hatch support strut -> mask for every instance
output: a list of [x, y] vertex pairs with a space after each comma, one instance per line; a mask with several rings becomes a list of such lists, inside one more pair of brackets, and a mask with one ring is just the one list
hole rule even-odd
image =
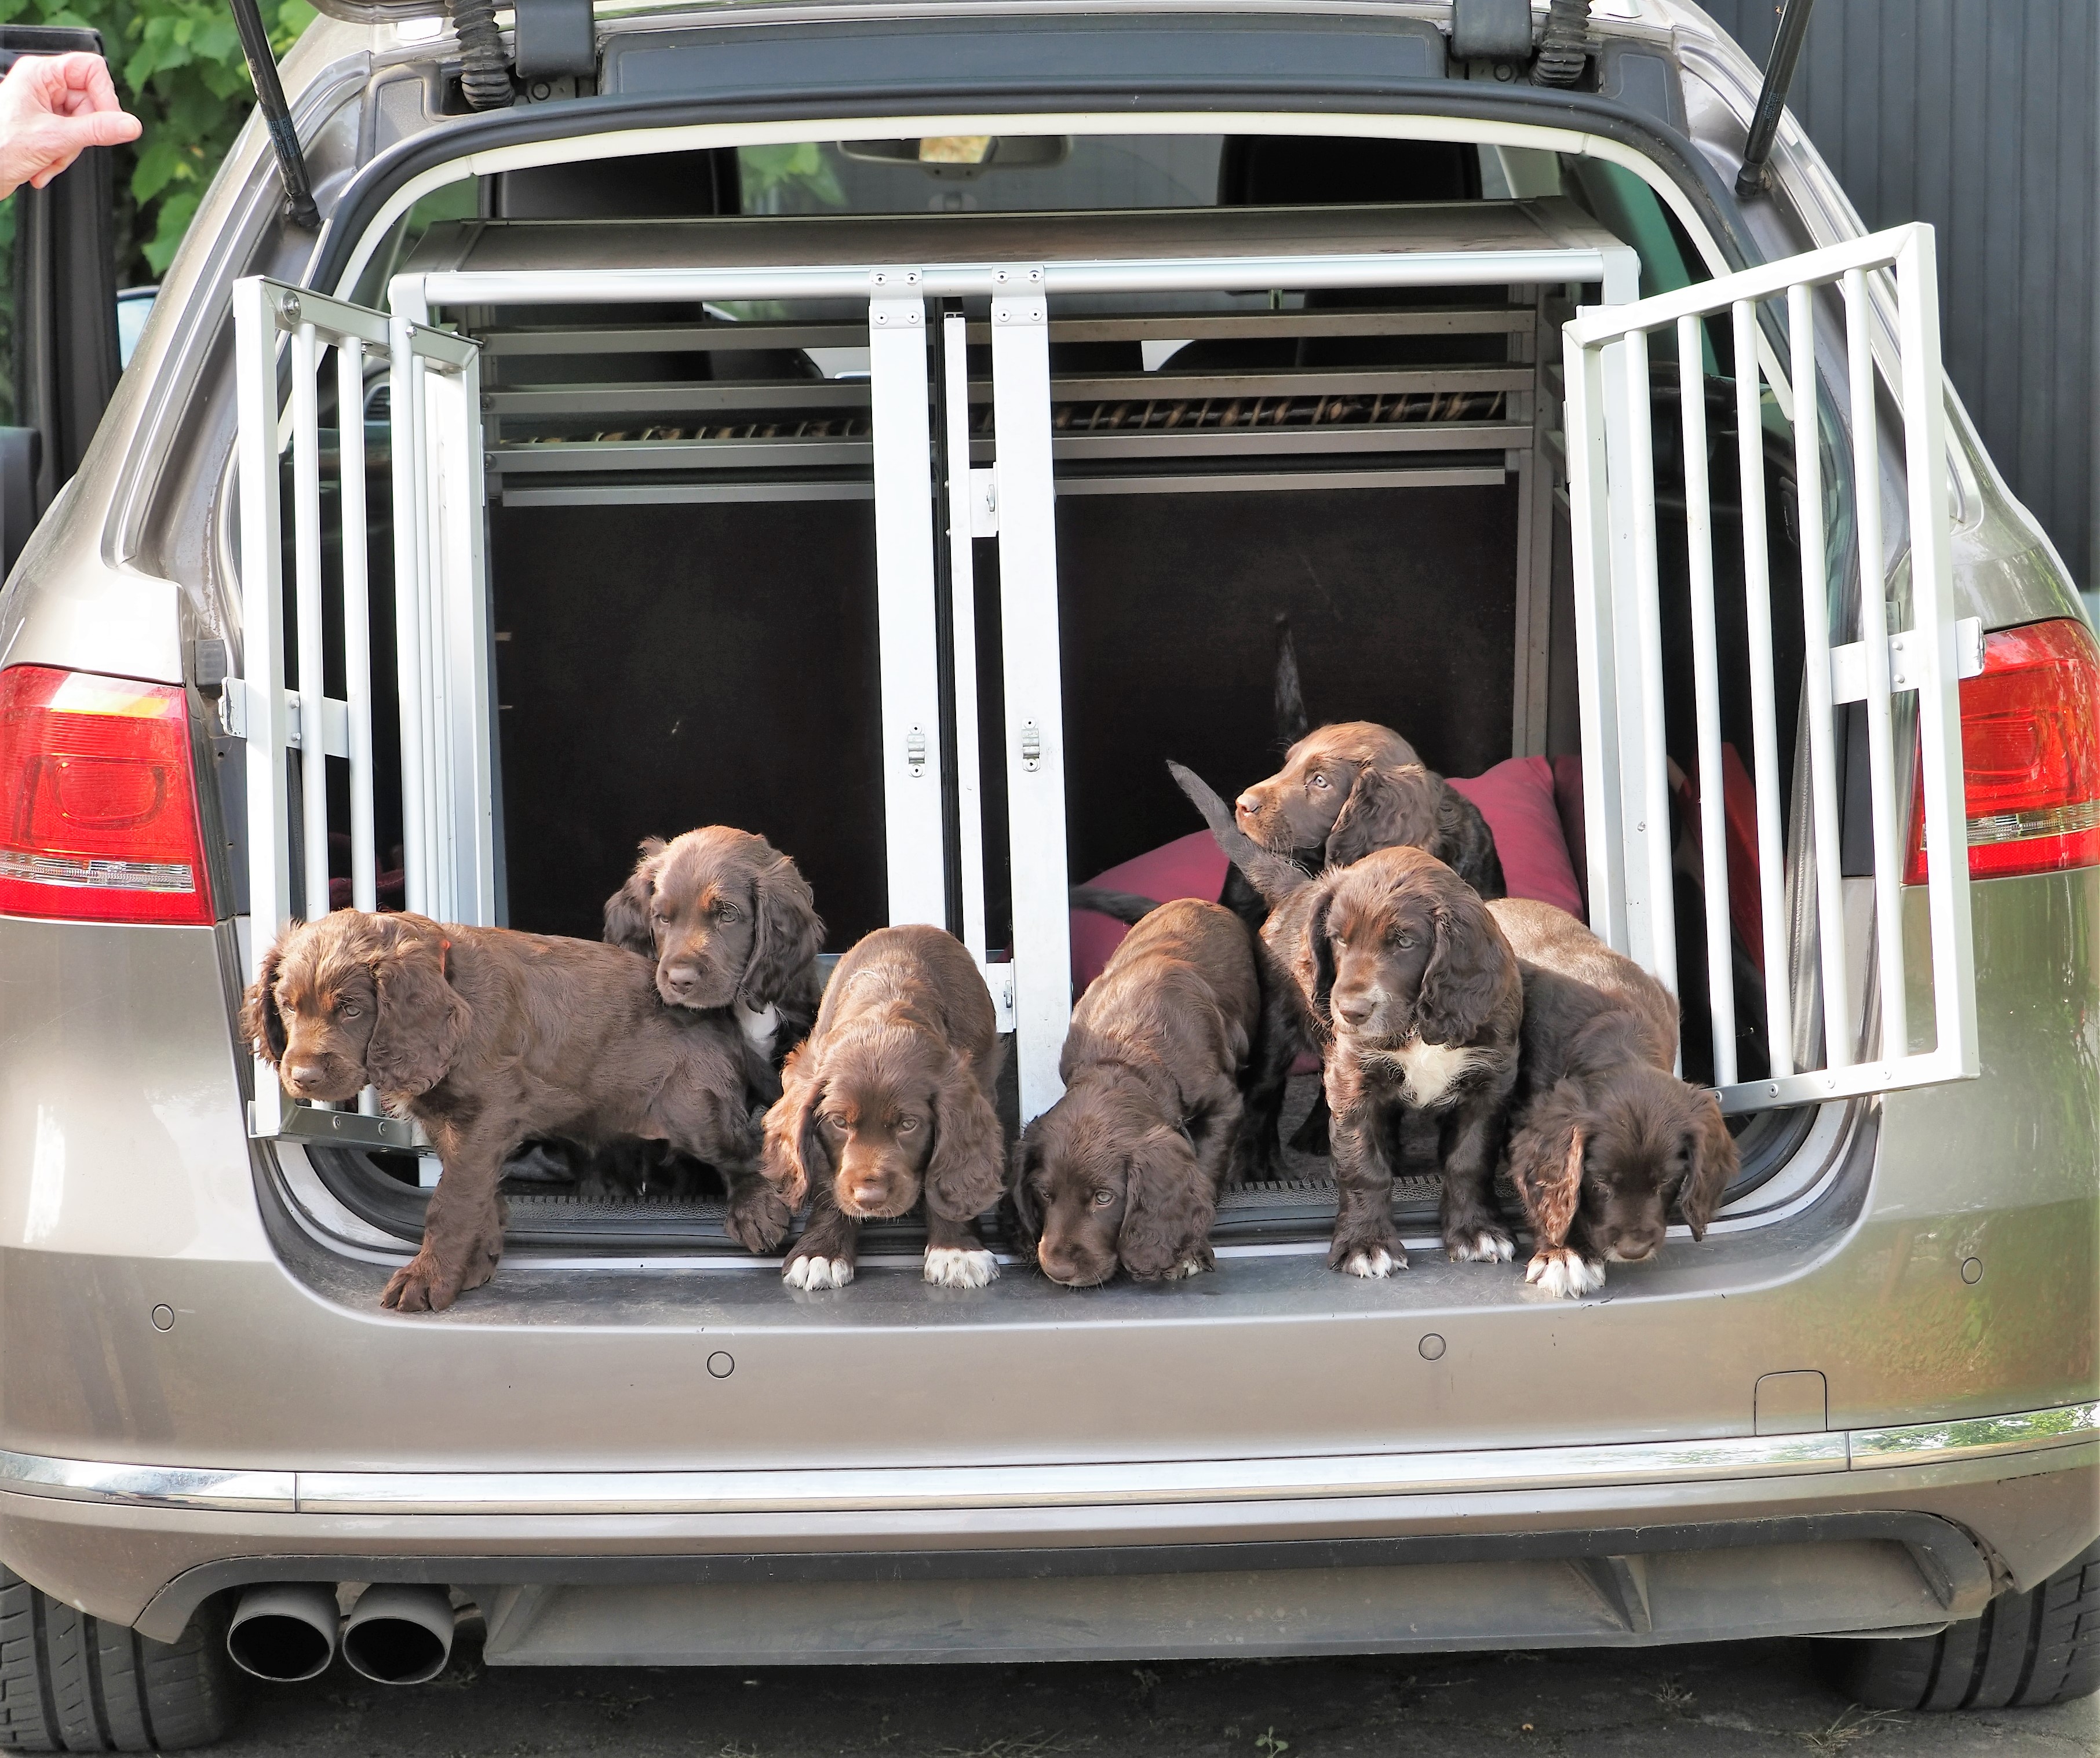
[[318, 231], [320, 223], [299, 139], [289, 112], [267, 35], [256, 0], [229, 0], [233, 18], [285, 183], [289, 217], [302, 231]]
[[1734, 187], [1738, 200], [1750, 200], [1762, 194], [1766, 187], [1767, 163], [1806, 33], [1814, 0], [1786, 0], [1746, 140], [1743, 162]]

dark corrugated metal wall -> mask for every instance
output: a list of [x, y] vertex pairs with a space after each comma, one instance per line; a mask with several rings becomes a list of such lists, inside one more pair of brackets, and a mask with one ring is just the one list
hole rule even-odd
[[[2083, 589], [2100, 590], [2100, 292], [2096, 284], [2096, 232], [2100, 231], [2100, 0], [1818, 0], [1789, 103], [1872, 228], [1924, 218], [1938, 231], [1945, 358], [1952, 377], [2001, 470], [2048, 531]], [[1779, 11], [1775, 0], [1700, 0], [1762, 66], [1768, 54]]]

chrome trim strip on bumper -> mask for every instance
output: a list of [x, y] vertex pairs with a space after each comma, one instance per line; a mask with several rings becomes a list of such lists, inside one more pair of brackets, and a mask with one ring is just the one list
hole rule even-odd
[[2100, 1441], [2100, 1402], [1930, 1425], [1788, 1436], [1427, 1453], [1082, 1465], [796, 1470], [471, 1473], [228, 1471], [71, 1461], [0, 1451], [0, 1491], [108, 1505], [217, 1511], [385, 1515], [704, 1514], [1154, 1505], [1554, 1489], [1834, 1474], [2032, 1452]]
[[2100, 1403], [2089, 1402], [2040, 1411], [1929, 1425], [1851, 1431], [1848, 1438], [1851, 1469], [1857, 1469], [1927, 1464], [2045, 1448], [2093, 1439], [2100, 1431]]
[[296, 1507], [296, 1474], [288, 1471], [240, 1471], [74, 1461], [0, 1451], [0, 1490], [45, 1497], [118, 1505], [230, 1511], [287, 1512]]

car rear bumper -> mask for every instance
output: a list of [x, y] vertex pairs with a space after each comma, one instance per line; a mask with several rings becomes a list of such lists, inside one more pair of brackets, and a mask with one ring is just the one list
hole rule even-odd
[[1975, 1615], [1997, 1588], [2040, 1580], [2100, 1529], [2100, 1406], [2089, 1403], [1969, 1421], [1725, 1441], [1102, 1466], [590, 1473], [216, 1472], [0, 1454], [0, 1546], [18, 1571], [95, 1615], [172, 1637], [207, 1594], [262, 1580], [423, 1580], [467, 1588], [491, 1619], [490, 1659], [511, 1664], [1060, 1658], [1643, 1643], [1928, 1628]]

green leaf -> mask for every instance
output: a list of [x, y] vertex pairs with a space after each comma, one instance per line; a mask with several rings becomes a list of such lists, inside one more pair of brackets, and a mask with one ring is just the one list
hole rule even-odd
[[143, 255], [157, 277], [164, 274], [174, 259], [190, 222], [201, 200], [201, 192], [194, 193], [185, 192], [169, 197], [159, 208], [157, 228], [152, 240], [143, 248]]

